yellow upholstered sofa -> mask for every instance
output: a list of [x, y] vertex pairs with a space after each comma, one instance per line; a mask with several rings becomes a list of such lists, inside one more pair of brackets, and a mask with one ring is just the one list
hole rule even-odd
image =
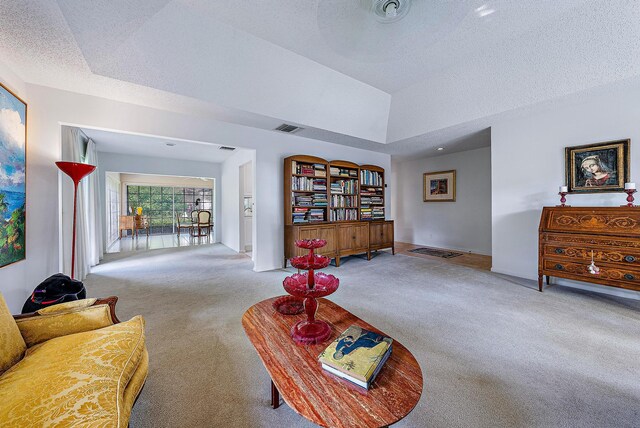
[[145, 346], [144, 321], [140, 315], [125, 322], [119, 322], [115, 315], [116, 296], [105, 299], [87, 299], [51, 306], [32, 314], [12, 316], [0, 294], [0, 427], [127, 427], [132, 407], [145, 382], [148, 370], [148, 354]]

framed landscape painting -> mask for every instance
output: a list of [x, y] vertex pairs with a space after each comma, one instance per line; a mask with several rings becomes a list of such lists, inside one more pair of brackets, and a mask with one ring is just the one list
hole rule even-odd
[[629, 181], [629, 155], [630, 139], [565, 148], [566, 180], [569, 193], [619, 192], [624, 191], [624, 183]]
[[456, 197], [456, 170], [451, 170], [449, 171], [431, 172], [423, 174], [423, 198], [424, 202], [454, 202]]
[[26, 191], [25, 183], [26, 161], [26, 133], [27, 107], [26, 103], [0, 83], [0, 267], [25, 259], [25, 213]]

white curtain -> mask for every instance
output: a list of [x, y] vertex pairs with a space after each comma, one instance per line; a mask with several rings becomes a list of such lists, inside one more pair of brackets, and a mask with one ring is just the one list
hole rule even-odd
[[[102, 217], [100, 214], [99, 172], [96, 170], [82, 181], [85, 181], [86, 199], [86, 209], [88, 221], [87, 228], [88, 248], [86, 262], [86, 272], [89, 273], [89, 268], [97, 265], [103, 257], [103, 236]], [[86, 148], [85, 157], [86, 163], [93, 165], [98, 165], [98, 154], [95, 142], [89, 138]]]
[[[75, 278], [82, 281], [89, 272], [91, 267], [97, 264], [102, 256], [102, 232], [101, 217], [99, 213], [99, 195], [98, 174], [96, 170], [93, 173], [81, 180], [78, 190], [77, 211]], [[87, 140], [78, 128], [62, 126], [62, 160], [97, 165], [97, 155], [95, 143]], [[70, 275], [73, 213], [73, 182], [68, 176], [64, 175], [62, 193], [63, 215], [63, 260], [64, 272]]]

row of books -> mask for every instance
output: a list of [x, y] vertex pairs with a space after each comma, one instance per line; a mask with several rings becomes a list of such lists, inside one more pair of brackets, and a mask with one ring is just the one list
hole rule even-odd
[[336, 177], [353, 177], [357, 178], [357, 170], [343, 168], [335, 167], [331, 166], [333, 167], [330, 167], [330, 175]]
[[331, 194], [357, 194], [357, 184], [356, 180], [338, 180], [330, 183]]
[[300, 177], [292, 176], [292, 190], [313, 191], [326, 191], [326, 179], [317, 179], [304, 177]]
[[330, 221], [341, 221], [354, 220], [358, 220], [357, 209], [348, 209], [338, 208], [336, 209], [332, 209], [330, 213]]
[[384, 201], [383, 197], [379, 196], [362, 196], [361, 199], [361, 205], [383, 205]]
[[297, 207], [293, 209], [292, 218], [294, 224], [302, 223], [315, 222], [325, 221], [325, 210], [320, 208], [305, 208]]
[[379, 188], [372, 188], [362, 187], [361, 191], [361, 195], [366, 195], [370, 196], [377, 195], [383, 195], [383, 189]]
[[326, 177], [326, 166], [323, 164], [315, 164], [297, 163], [296, 161], [292, 161], [292, 170], [294, 174], [306, 175], [315, 176], [322, 176]]
[[383, 220], [385, 217], [384, 211], [384, 207], [374, 207], [370, 208], [360, 208], [360, 220]]
[[393, 349], [393, 339], [362, 328], [356, 325], [352, 325], [346, 330], [321, 353], [318, 358], [323, 369], [337, 376], [364, 388], [369, 389], [380, 371], [391, 354]]
[[358, 203], [357, 200], [357, 196], [349, 196], [335, 195], [331, 195], [331, 207], [357, 207]]
[[292, 201], [294, 206], [328, 206], [327, 195], [324, 193], [317, 193], [312, 195], [308, 194], [299, 195], [293, 194]]
[[383, 185], [383, 177], [380, 173], [373, 171], [365, 170], [361, 170], [360, 176], [362, 185], [381, 186]]

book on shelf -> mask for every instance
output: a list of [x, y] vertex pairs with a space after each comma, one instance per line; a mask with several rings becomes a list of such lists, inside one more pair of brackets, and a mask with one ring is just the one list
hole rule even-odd
[[332, 208], [330, 215], [330, 221], [343, 221], [358, 220], [357, 209], [353, 208], [354, 209], [348, 208], [350, 209], [344, 208]]
[[382, 197], [380, 196], [362, 196], [361, 199], [361, 205], [384, 205], [384, 201]]
[[319, 359], [323, 369], [364, 388], [369, 389], [381, 369], [391, 353], [393, 340], [385, 336], [362, 328], [356, 325], [352, 325], [346, 330], [320, 354]]
[[330, 166], [330, 175], [333, 177], [346, 177], [357, 178], [357, 170], [353, 169], [336, 167], [332, 166], [331, 168]]
[[384, 207], [373, 207], [372, 210], [372, 218], [375, 220], [382, 220], [385, 218]]
[[366, 170], [361, 170], [361, 176], [360, 174], [361, 181], [362, 186], [382, 186], [383, 182], [383, 177], [379, 172]]
[[362, 187], [361, 191], [361, 195], [374, 196], [378, 196], [382, 197], [383, 193], [383, 192], [382, 188], [378, 188]]
[[331, 182], [330, 185], [331, 194], [353, 194], [357, 193], [357, 184], [356, 180], [341, 180], [343, 179]]
[[331, 206], [335, 208], [336, 207], [357, 207], [357, 196], [345, 196], [337, 194], [331, 194]]
[[293, 174], [301, 175], [316, 176], [326, 176], [326, 168], [324, 164], [302, 163], [296, 161], [292, 161], [292, 168]]

